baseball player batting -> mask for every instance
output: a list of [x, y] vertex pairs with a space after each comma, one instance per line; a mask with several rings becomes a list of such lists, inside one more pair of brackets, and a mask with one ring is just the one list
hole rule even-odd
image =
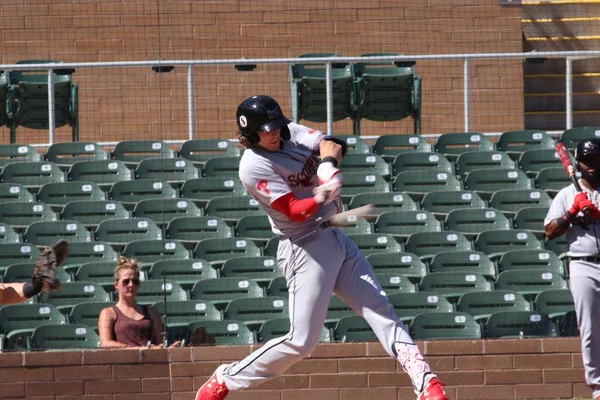
[[600, 187], [600, 139], [592, 139], [579, 142], [575, 152], [575, 167], [581, 174], [580, 180], [564, 188], [554, 198], [544, 222], [546, 236], [551, 240], [566, 233], [568, 248], [570, 278], [570, 289], [574, 299], [575, 308], [580, 334], [586, 382], [593, 390], [593, 399], [600, 399], [600, 330], [598, 326], [600, 319], [600, 247], [599, 239], [600, 229], [599, 193]]
[[252, 96], [239, 105], [236, 115], [241, 144], [246, 147], [240, 163], [239, 173], [242, 183], [268, 214], [273, 231], [280, 239], [277, 253], [278, 267], [287, 280], [291, 324], [289, 334], [270, 341], [243, 360], [218, 367], [212, 376], [197, 392], [196, 400], [224, 400], [229, 392], [253, 387], [278, 376], [302, 358], [310, 354], [318, 342], [333, 292], [368, 322], [390, 356], [398, 360], [412, 381], [418, 400], [447, 400], [443, 385], [433, 373], [409, 334], [406, 327], [397, 316], [368, 262], [355, 243], [327, 221], [343, 209], [340, 194], [343, 178], [338, 166], [346, 150], [345, 142], [304, 126], [293, 123], [285, 117], [278, 103], [269, 96]]

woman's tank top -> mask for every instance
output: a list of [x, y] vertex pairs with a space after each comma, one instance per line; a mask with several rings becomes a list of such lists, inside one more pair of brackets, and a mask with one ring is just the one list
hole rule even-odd
[[153, 324], [147, 306], [142, 306], [144, 318], [140, 320], [135, 320], [127, 316], [121, 312], [118, 307], [114, 306], [113, 307], [116, 317], [113, 327], [113, 339], [121, 343], [133, 346], [146, 346], [148, 341], [150, 341], [154, 344], [159, 344], [159, 342], [155, 343], [153, 331]]

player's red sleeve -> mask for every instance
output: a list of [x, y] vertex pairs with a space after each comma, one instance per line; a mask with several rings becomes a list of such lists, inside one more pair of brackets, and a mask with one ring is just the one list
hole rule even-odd
[[316, 212], [319, 207], [319, 205], [313, 197], [299, 200], [290, 192], [271, 203], [271, 207], [285, 215], [293, 221], [298, 222], [302, 222], [306, 220]]

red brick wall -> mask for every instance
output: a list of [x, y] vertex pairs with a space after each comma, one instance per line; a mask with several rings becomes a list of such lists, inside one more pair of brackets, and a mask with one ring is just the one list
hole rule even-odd
[[[234, 346], [230, 347], [187, 348], [168, 350], [112, 350], [24, 353], [0, 353], [0, 398], [42, 400], [192, 400], [195, 392], [221, 363], [239, 360], [255, 349], [249, 346]], [[513, 340], [445, 341], [419, 342], [420, 346], [431, 366], [448, 385], [446, 389], [451, 399], [552, 399], [590, 396], [591, 392], [584, 383], [578, 338]], [[227, 400], [361, 400], [366, 399], [397, 400], [414, 398], [409, 379], [397, 362], [389, 358], [378, 343], [320, 344], [310, 357], [295, 364], [281, 377], [252, 390], [232, 392]]]
[[[258, 2], [239, 0], [206, 1], [202, 0], [160, 1], [160, 20], [153, 0], [85, 0], [3, 0], [0, 12], [0, 63], [6, 64], [25, 59], [53, 59], [71, 62], [126, 61], [190, 59], [223, 59], [292, 57], [309, 52], [335, 52], [348, 56], [377, 52], [428, 54], [522, 52], [520, 7], [500, 7], [497, 0], [372, 0], [350, 1], [322, 0], [267, 0]], [[80, 85], [81, 140], [112, 141], [145, 136], [184, 140], [187, 136], [187, 67], [180, 67], [160, 79], [147, 68], [78, 69], [74, 78]], [[232, 137], [237, 129], [233, 116], [235, 108], [244, 97], [261, 92], [276, 96], [289, 113], [290, 98], [287, 65], [262, 67], [253, 72], [239, 73], [230, 66], [196, 68], [196, 128], [198, 137]], [[472, 62], [472, 131], [499, 131], [523, 128], [523, 82], [521, 60], [491, 61]], [[417, 73], [423, 76], [423, 133], [437, 133], [463, 130], [463, 61], [422, 61], [417, 64]], [[412, 122], [408, 119], [401, 122], [363, 124], [364, 135], [412, 132]], [[44, 142], [48, 133], [20, 128], [19, 142]], [[351, 133], [351, 121], [347, 120], [335, 125], [336, 133]], [[70, 140], [69, 128], [57, 130], [59, 141]], [[0, 143], [8, 141], [8, 129], [0, 127]]]

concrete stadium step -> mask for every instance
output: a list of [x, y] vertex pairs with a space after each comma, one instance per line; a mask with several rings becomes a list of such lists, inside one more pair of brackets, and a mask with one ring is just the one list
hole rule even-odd
[[[548, 111], [544, 112], [525, 112], [525, 129], [558, 130], [562, 130], [566, 129], [566, 113], [563, 111]], [[596, 126], [600, 125], [600, 111], [592, 110], [594, 111], [575, 111], [573, 114], [573, 126]]]
[[556, 0], [552, 1], [522, 1], [522, 19], [549, 19], [572, 18], [577, 18], [597, 16], [600, 5], [600, 1], [596, 0], [586, 1], [564, 1]]
[[[540, 93], [565, 93], [566, 83], [566, 76], [563, 72], [558, 74], [540, 74], [524, 75], [524, 88], [525, 94]], [[573, 74], [573, 93], [593, 92], [600, 91], [600, 72], [591, 72], [587, 73]]]
[[[538, 63], [524, 62], [523, 72], [525, 75], [544, 74], [565, 74], [566, 70], [566, 61], [563, 59], [547, 59], [542, 63]], [[600, 57], [598, 58], [579, 60], [574, 60], [572, 63], [572, 70], [574, 74], [591, 73], [600, 73]]]
[[[566, 97], [563, 91], [562, 93], [530, 93], [525, 95], [525, 110], [532, 112], [537, 111], [564, 111], [566, 108]], [[600, 92], [582, 92], [573, 94], [573, 110], [575, 111], [598, 110], [598, 106], [600, 103]]]
[[544, 37], [548, 38], [561, 37], [583, 37], [597, 35], [600, 30], [600, 16], [573, 18], [522, 19], [522, 28], [524, 36], [529, 39]]

